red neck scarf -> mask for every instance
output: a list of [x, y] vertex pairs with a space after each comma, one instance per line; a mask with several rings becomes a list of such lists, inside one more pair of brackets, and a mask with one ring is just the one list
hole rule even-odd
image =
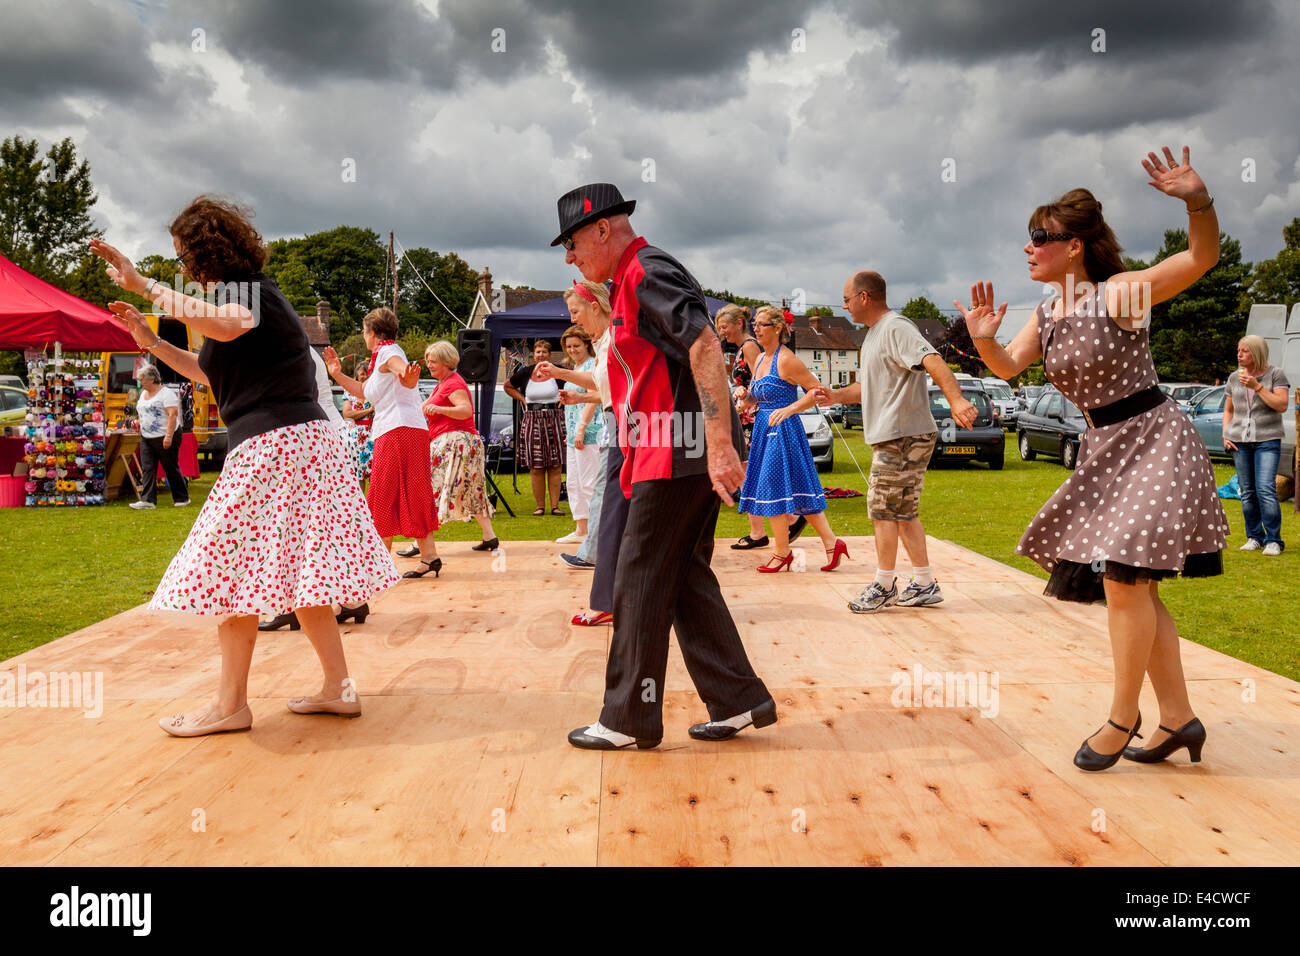
[[368, 376], [373, 374], [378, 352], [386, 346], [395, 344], [395, 340], [384, 340], [377, 343], [375, 348], [370, 358], [367, 371]]

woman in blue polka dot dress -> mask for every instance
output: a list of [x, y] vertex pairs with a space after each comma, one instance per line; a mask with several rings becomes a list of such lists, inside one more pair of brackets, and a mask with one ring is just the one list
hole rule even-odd
[[[1007, 305], [994, 310], [992, 284], [972, 287], [972, 308], [962, 310], [981, 357], [995, 376], [1011, 377], [1042, 355], [1048, 380], [1084, 411], [1090, 425], [1081, 443], [1079, 467], [1035, 516], [1016, 550], [1052, 573], [1045, 593], [1067, 601], [1106, 601], [1115, 675], [1109, 720], [1076, 753], [1074, 763], [1082, 770], [1104, 770], [1123, 758], [1154, 763], [1185, 747], [1192, 761], [1199, 761], [1206, 730], [1195, 717], [1183, 677], [1176, 626], [1159, 596], [1159, 581], [1172, 576], [1198, 577], [1221, 574], [1227, 527], [1206, 449], [1186, 416], [1159, 391], [1148, 342], [1150, 307], [1176, 295], [1214, 266], [1218, 258], [1218, 225], [1210, 196], [1184, 148], [1181, 164], [1166, 147], [1164, 162], [1153, 152], [1143, 163], [1153, 187], [1187, 203], [1189, 248], [1147, 269], [1125, 273], [1118, 243], [1101, 215], [1101, 205], [1088, 190], [1076, 189], [1033, 212], [1027, 246], [1030, 278], [1060, 291], [1043, 303], [1006, 349], [993, 338]], [[1128, 746], [1140, 728], [1139, 697], [1144, 677], [1149, 675], [1160, 709], [1160, 720], [1145, 749]]]
[[[757, 403], [745, 477], [738, 505], [739, 512], [768, 518], [773, 528], [774, 554], [758, 571], [769, 573], [791, 568], [794, 557], [789, 545], [789, 515], [805, 515], [822, 540], [828, 562], [821, 570], [833, 571], [848, 554], [844, 542], [836, 538], [824, 514], [826, 502], [799, 413], [816, 404], [816, 390], [822, 385], [795, 354], [781, 347], [789, 336], [782, 313], [773, 307], [763, 307], [755, 315], [754, 332], [763, 353], [757, 360], [746, 403]], [[795, 386], [802, 385], [807, 393], [800, 399]]]

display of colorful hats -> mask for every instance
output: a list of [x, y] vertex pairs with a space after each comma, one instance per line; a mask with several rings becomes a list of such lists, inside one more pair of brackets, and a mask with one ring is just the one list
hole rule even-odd
[[25, 505], [31, 507], [60, 507], [104, 504], [104, 434], [103, 397], [98, 389], [77, 388], [74, 373], [66, 369], [89, 369], [95, 366], [94, 360], [74, 359], [29, 361], [28, 394], [30, 402], [25, 424], [25, 460], [29, 466], [28, 478], [24, 483]]

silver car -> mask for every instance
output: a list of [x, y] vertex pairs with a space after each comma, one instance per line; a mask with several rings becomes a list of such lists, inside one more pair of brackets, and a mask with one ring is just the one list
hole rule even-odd
[[834, 445], [831, 426], [823, 412], [817, 406], [801, 412], [800, 416], [809, 444], [813, 459], [818, 471], [830, 471], [833, 467]]

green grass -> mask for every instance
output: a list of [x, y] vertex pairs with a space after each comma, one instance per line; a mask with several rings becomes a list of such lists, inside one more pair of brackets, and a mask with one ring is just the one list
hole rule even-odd
[[[101, 507], [61, 509], [0, 509], [0, 535], [4, 558], [0, 578], [0, 659], [5, 659], [146, 601], [193, 523], [198, 508], [173, 509], [164, 490], [157, 511], [135, 512], [122, 501]], [[1184, 637], [1293, 679], [1300, 679], [1300, 646], [1286, 636], [1296, 593], [1293, 550], [1273, 559], [1236, 550], [1243, 542], [1240, 502], [1224, 501], [1232, 533], [1224, 556], [1225, 574], [1219, 578], [1166, 581], [1160, 591]], [[1013, 553], [1031, 517], [1067, 476], [1063, 468], [1053, 460], [1021, 462], [1011, 442], [1004, 470], [995, 473], [982, 465], [934, 468], [928, 473], [920, 510], [927, 532], [1046, 579], [1036, 564]], [[519, 477], [517, 494], [508, 473], [496, 480], [519, 517], [511, 519], [502, 508], [493, 526], [504, 541], [553, 539], [573, 528], [568, 518], [532, 518], [533, 503], [526, 474]], [[857, 430], [846, 433], [851, 445], [837, 438], [834, 470], [821, 476], [825, 485], [866, 490], [866, 482], [849, 456], [850, 447], [863, 471], [869, 470], [870, 454]], [[865, 497], [828, 501], [828, 517], [838, 535], [871, 535]], [[719, 538], [737, 539], [748, 531], [748, 518], [724, 507], [718, 526]], [[439, 530], [439, 541], [477, 541], [480, 532], [475, 522], [457, 522]], [[1300, 549], [1300, 519], [1289, 502], [1283, 504], [1283, 537]], [[206, 472], [190, 486], [196, 505], [206, 498], [215, 474]], [[1218, 483], [1226, 482], [1233, 472], [1231, 465], [1215, 464]]]

